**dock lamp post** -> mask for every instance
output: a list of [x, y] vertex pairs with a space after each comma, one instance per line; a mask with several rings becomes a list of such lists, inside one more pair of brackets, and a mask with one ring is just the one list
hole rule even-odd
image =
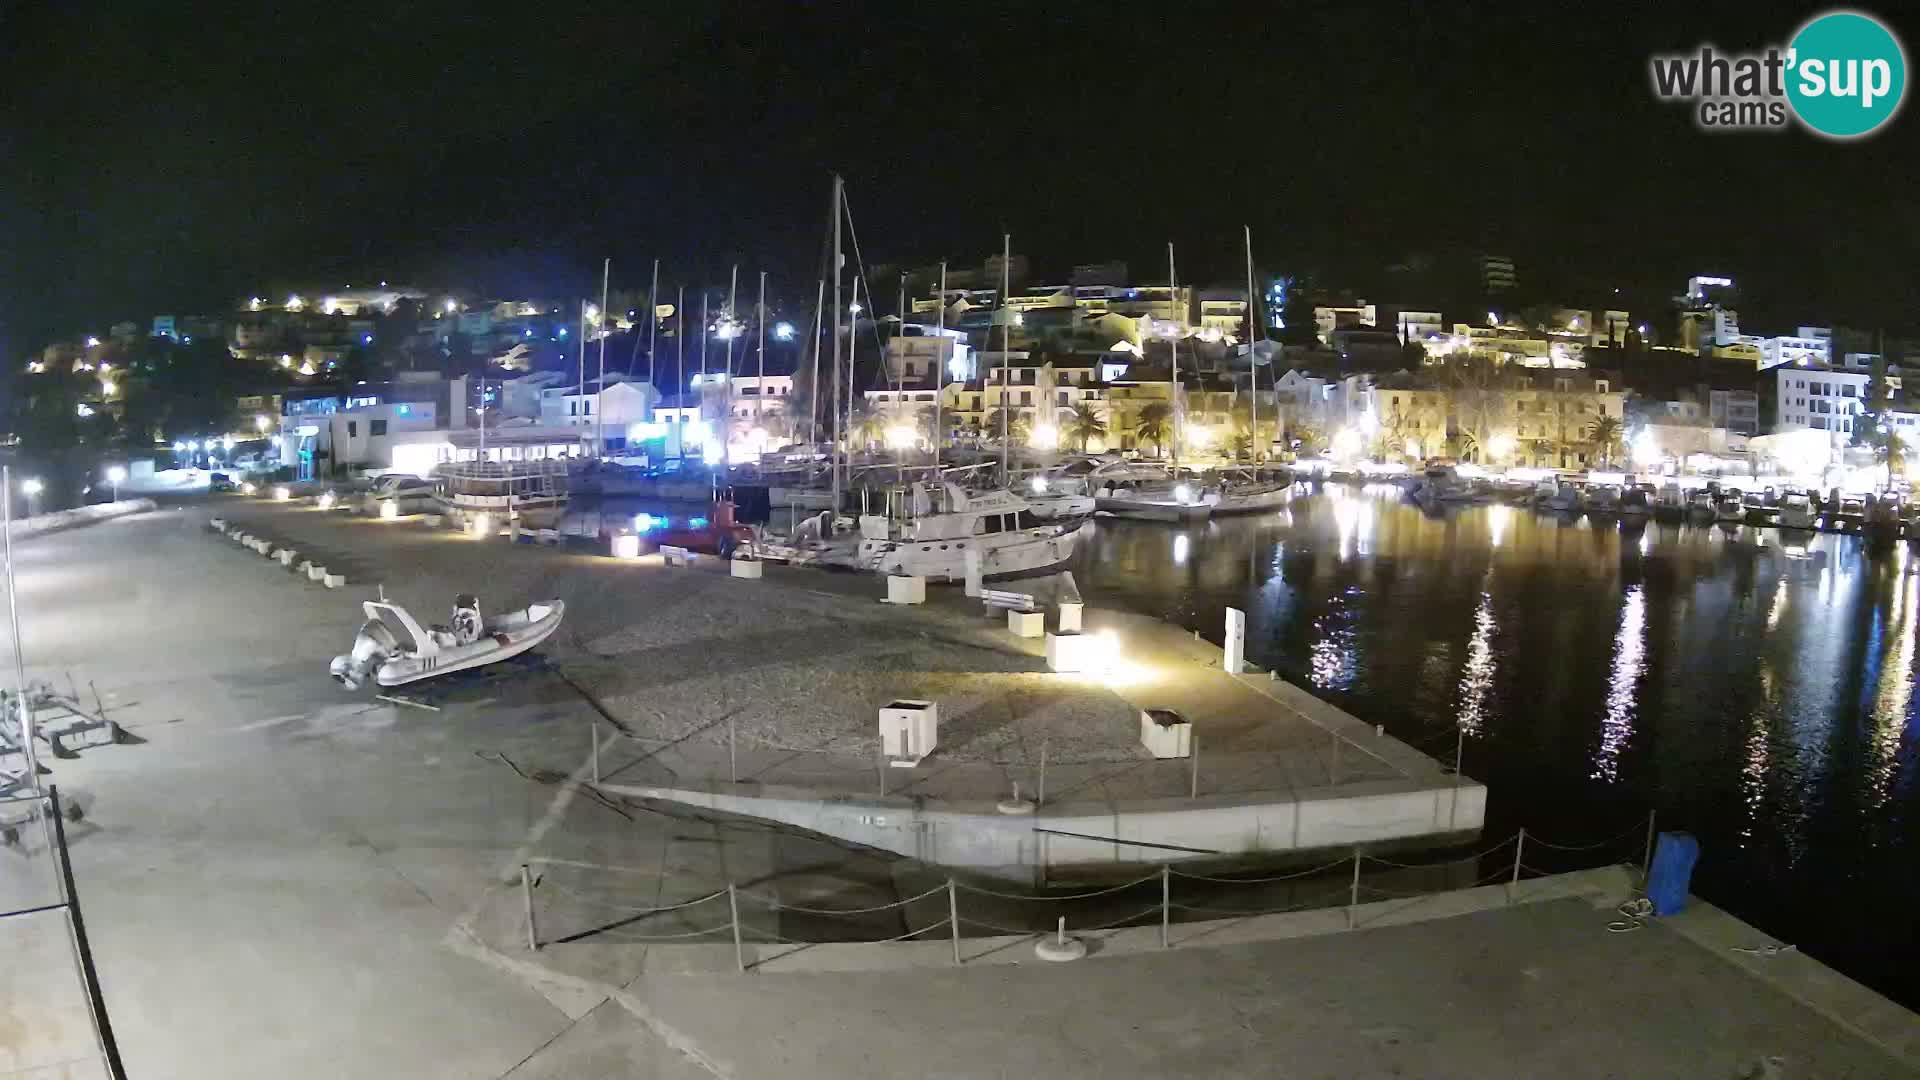
[[27, 497], [28, 507], [28, 519], [30, 520], [36, 510], [37, 497], [43, 489], [43, 482], [38, 478], [30, 477], [22, 480], [21, 489], [22, 493]]
[[118, 503], [118, 487], [126, 479], [127, 471], [123, 466], [115, 465], [108, 468], [106, 476], [113, 489], [113, 502]]

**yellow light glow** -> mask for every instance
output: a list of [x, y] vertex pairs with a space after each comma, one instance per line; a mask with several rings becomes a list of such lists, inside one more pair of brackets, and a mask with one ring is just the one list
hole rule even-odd
[[380, 503], [379, 517], [384, 520], [396, 520], [399, 516], [399, 507], [396, 501], [388, 500]]
[[1034, 426], [1029, 435], [1028, 442], [1031, 447], [1038, 449], [1053, 449], [1058, 446], [1060, 433], [1058, 428], [1050, 424], [1043, 424]]
[[1488, 447], [1489, 455], [1495, 460], [1507, 457], [1514, 451], [1517, 443], [1513, 435], [1502, 433], [1494, 436], [1489, 440]]
[[283, 354], [279, 361], [281, 368], [291, 368], [293, 363], [292, 358], [289, 354]]
[[291, 499], [291, 489], [283, 485], [274, 487], [272, 493], [275, 501], [287, 501]]
[[262, 414], [255, 417], [255, 426], [257, 431], [263, 433], [267, 432], [270, 427], [270, 420], [266, 415]]
[[328, 510], [333, 508], [337, 501], [337, 497], [333, 491], [328, 491], [322, 493], [316, 500], [317, 506], [323, 510]]
[[612, 556], [619, 559], [638, 559], [640, 551], [640, 537], [636, 534], [628, 533], [613, 537], [612, 545]]
[[1362, 451], [1364, 443], [1363, 438], [1360, 433], [1351, 427], [1346, 427], [1336, 433], [1332, 441], [1331, 449], [1336, 456], [1349, 457], [1356, 456]]
[[110, 397], [114, 395], [116, 391], [116, 385], [112, 379], [103, 378], [100, 382], [103, 395]]
[[475, 538], [484, 539], [491, 535], [492, 529], [491, 515], [483, 512], [473, 516], [470, 523], [470, 532]]
[[305, 306], [305, 300], [297, 294], [289, 295], [285, 305], [286, 310], [295, 312], [303, 310]]

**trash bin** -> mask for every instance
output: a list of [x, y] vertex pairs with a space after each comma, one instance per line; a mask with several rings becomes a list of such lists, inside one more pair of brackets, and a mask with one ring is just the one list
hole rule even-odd
[[1691, 874], [1700, 852], [1697, 838], [1686, 832], [1662, 832], [1658, 836], [1647, 884], [1647, 894], [1655, 915], [1664, 916], [1677, 913], [1684, 909], [1690, 889]]

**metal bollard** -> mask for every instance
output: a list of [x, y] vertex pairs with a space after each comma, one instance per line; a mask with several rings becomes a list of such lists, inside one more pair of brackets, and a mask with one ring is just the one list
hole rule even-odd
[[957, 966], [962, 965], [960, 934], [960, 924], [957, 905], [957, 890], [955, 879], [949, 877], [947, 884], [953, 962]]
[[538, 951], [538, 942], [532, 893], [532, 882], [529, 864], [521, 865], [521, 879], [526, 921], [528, 945], [530, 951]]
[[736, 953], [736, 962], [738, 970], [743, 973], [746, 969], [744, 961], [744, 956], [737, 900], [737, 894], [734, 884], [730, 882], [727, 887], [733, 941]]

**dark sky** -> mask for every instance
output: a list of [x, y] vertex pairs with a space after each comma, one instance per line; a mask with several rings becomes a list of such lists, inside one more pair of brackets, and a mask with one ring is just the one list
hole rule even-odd
[[1006, 229], [1039, 270], [1118, 256], [1159, 277], [1165, 241], [1177, 242], [1186, 278], [1237, 276], [1240, 224], [1252, 224], [1262, 265], [1321, 266], [1358, 278], [1414, 250], [1489, 249], [1514, 253], [1526, 279], [1678, 290], [1688, 272], [1731, 272], [1778, 319], [1913, 323], [1920, 240], [1914, 110], [1869, 142], [1833, 145], [1802, 134], [1705, 136], [1680, 107], [1653, 102], [1645, 70], [1650, 51], [1782, 42], [1819, 5], [1766, 11], [1757, 4], [1580, 5], [1560, 15], [1551, 4], [1282, 5], [698, 4], [290, 6], [153, 3], [0, 5], [0, 348], [16, 354], [47, 339], [157, 312], [215, 310], [251, 289], [392, 279], [556, 293], [584, 289], [611, 254], [617, 287], [643, 285], [648, 259], [662, 257], [668, 283], [723, 279], [727, 262], [774, 272], [776, 291], [811, 292], [830, 170], [842, 171], [868, 263], [947, 256], [975, 264]]

